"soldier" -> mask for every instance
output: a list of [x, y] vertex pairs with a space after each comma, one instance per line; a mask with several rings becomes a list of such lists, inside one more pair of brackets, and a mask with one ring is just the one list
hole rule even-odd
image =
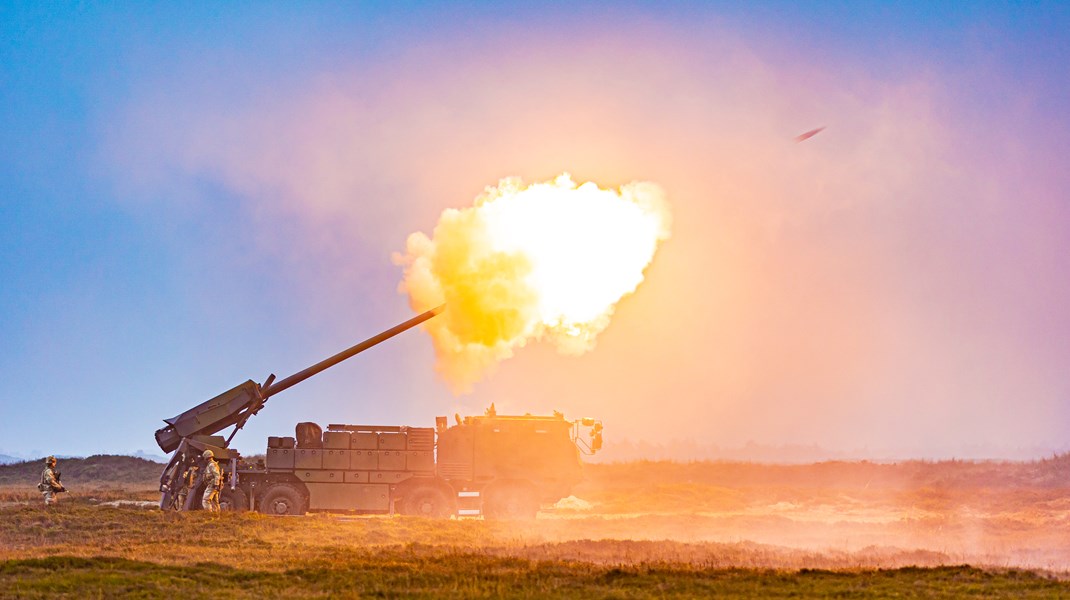
[[45, 459], [46, 466], [42, 474], [41, 482], [38, 485], [38, 489], [42, 492], [46, 506], [50, 506], [56, 502], [56, 494], [62, 492], [66, 491], [64, 487], [59, 481], [59, 474], [55, 470], [57, 462], [54, 456], [50, 456]]
[[186, 501], [190, 492], [195, 489], [197, 482], [198, 468], [195, 464], [190, 464], [183, 473], [182, 478], [182, 484], [177, 494], [176, 510], [187, 510]]
[[203, 471], [203, 480], [205, 484], [205, 488], [202, 500], [202, 507], [206, 510], [212, 512], [220, 512], [219, 494], [223, 481], [222, 473], [218, 464], [214, 459], [214, 453], [210, 450], [205, 450], [202, 455], [206, 462]]

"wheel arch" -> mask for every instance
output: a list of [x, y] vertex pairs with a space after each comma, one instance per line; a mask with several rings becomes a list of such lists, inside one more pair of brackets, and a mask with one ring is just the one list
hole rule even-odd
[[[257, 504], [257, 511], [266, 514], [304, 514], [308, 512], [310, 499], [309, 491], [303, 483], [295, 478], [293, 480], [285, 479], [280, 479], [265, 483], [259, 494], [259, 500]], [[278, 512], [278, 508], [273, 508], [277, 501], [293, 505], [285, 512]]]
[[429, 491], [439, 493], [444, 504], [441, 514], [434, 516], [445, 517], [455, 515], [457, 511], [457, 494], [453, 487], [446, 481], [436, 476], [432, 477], [411, 478], [397, 485], [392, 492], [391, 500], [397, 511], [403, 514], [415, 515], [419, 512], [411, 506], [410, 500], [414, 500], [416, 495]]
[[410, 493], [414, 490], [422, 487], [431, 486], [440, 489], [448, 498], [455, 499], [457, 492], [445, 479], [437, 476], [431, 477], [412, 477], [397, 484], [391, 489], [391, 497], [392, 501], [402, 500], [406, 493]]

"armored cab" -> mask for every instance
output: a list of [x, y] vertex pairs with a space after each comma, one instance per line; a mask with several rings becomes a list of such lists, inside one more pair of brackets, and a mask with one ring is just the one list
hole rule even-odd
[[521, 518], [534, 516], [540, 504], [553, 503], [569, 494], [573, 486], [582, 480], [581, 448], [577, 430], [578, 423], [567, 421], [560, 412], [550, 416], [499, 416], [491, 409], [485, 416], [468, 416], [453, 426], [439, 429], [437, 474], [461, 492], [468, 492], [469, 497], [479, 499], [468, 501], [470, 511], [478, 504], [481, 513], [488, 517]]

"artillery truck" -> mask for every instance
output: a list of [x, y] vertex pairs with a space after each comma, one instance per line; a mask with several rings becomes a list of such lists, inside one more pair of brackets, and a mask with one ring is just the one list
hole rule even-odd
[[[203, 450], [211, 450], [223, 468], [224, 484], [219, 503], [225, 510], [254, 510], [275, 515], [298, 515], [310, 511], [349, 511], [361, 513], [396, 513], [440, 517], [481, 514], [487, 518], [533, 518], [541, 504], [563, 499], [582, 478], [581, 454], [593, 454], [602, 447], [602, 422], [589, 418], [569, 422], [557, 411], [551, 416], [499, 416], [492, 405], [484, 415], [460, 417], [451, 426], [445, 416], [436, 417], [434, 427], [329, 424], [325, 430], [313, 422], [297, 423], [294, 437], [269, 437], [264, 459], [254, 464], [247, 461], [229, 444], [251, 416], [259, 412], [270, 397], [443, 312], [443, 304], [277, 382], [273, 373], [261, 385], [250, 380], [168, 420], [154, 435], [161, 450], [172, 455], [160, 478], [161, 510], [192, 510], [200, 508], [204, 484], [195, 477]], [[590, 428], [587, 440], [582, 435], [581, 428]], [[217, 435], [232, 425], [229, 436]]]

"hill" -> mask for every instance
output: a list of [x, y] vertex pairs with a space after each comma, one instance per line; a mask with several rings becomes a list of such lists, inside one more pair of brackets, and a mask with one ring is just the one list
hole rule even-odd
[[[163, 465], [159, 463], [136, 457], [111, 455], [95, 455], [85, 458], [68, 458], [59, 460], [58, 469], [65, 484], [123, 483], [128, 484], [153, 484], [158, 481]], [[19, 462], [0, 466], [0, 485], [25, 485], [34, 486], [40, 479], [44, 464], [43, 458], [35, 460]]]

